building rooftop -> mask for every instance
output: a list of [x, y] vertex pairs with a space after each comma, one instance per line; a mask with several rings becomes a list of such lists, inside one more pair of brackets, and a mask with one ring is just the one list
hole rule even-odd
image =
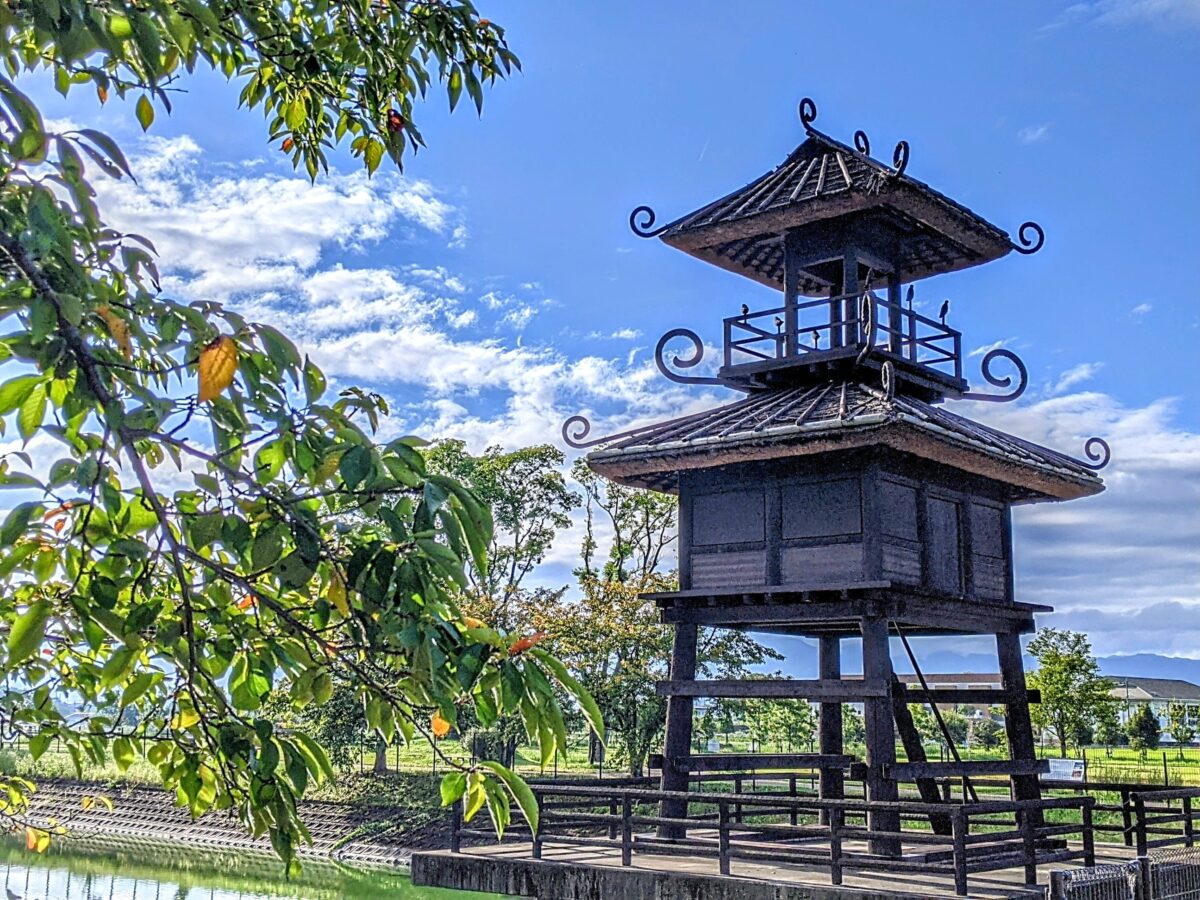
[[[800, 231], [803, 242], [822, 243], [834, 235], [873, 236], [875, 245], [888, 248], [897, 276], [906, 281], [978, 265], [1005, 256], [1014, 246], [1007, 233], [972, 211], [903, 172], [903, 167], [891, 167], [807, 125], [807, 138], [776, 168], [729, 194], [669, 223], [660, 234], [666, 244], [772, 287], [783, 287], [783, 232]], [[814, 296], [827, 290], [831, 282], [819, 270], [809, 269], [801, 276], [800, 291]]]
[[1066, 499], [1098, 493], [1104, 486], [1091, 467], [1072, 457], [998, 431], [911, 396], [890, 393], [848, 377], [821, 383], [756, 393], [730, 404], [616, 435], [587, 457], [590, 468], [623, 484], [658, 490], [675, 490], [680, 470], [883, 445], [1006, 484], [1013, 500]]
[[1107, 679], [1115, 685], [1110, 694], [1120, 699], [1147, 701], [1157, 701], [1180, 700], [1200, 702], [1200, 686], [1182, 679], [1152, 678], [1118, 675], [1107, 675]]

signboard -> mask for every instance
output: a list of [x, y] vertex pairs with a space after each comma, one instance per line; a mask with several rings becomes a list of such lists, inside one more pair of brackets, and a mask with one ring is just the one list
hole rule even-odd
[[1052, 758], [1046, 761], [1050, 764], [1048, 772], [1044, 773], [1043, 777], [1049, 780], [1059, 780], [1084, 781], [1086, 772], [1085, 762], [1081, 759], [1062, 759]]

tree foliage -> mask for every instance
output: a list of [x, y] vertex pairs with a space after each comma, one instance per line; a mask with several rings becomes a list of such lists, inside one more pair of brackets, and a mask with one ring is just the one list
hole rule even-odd
[[457, 478], [473, 490], [492, 510], [497, 527], [488, 546], [489, 569], [472, 586], [485, 599], [493, 621], [504, 621], [493, 617], [504, 615], [508, 604], [522, 588], [525, 579], [544, 558], [558, 532], [570, 526], [569, 512], [580, 503], [578, 496], [568, 488], [561, 471], [564, 460], [562, 452], [547, 444], [507, 452], [499, 447], [489, 447], [479, 456], [471, 455], [462, 440], [444, 440], [427, 449], [426, 456], [431, 469]]
[[1159, 745], [1161, 734], [1161, 727], [1157, 717], [1151, 709], [1149, 704], [1139, 704], [1127, 722], [1126, 727], [1130, 747], [1138, 751], [1143, 759], [1148, 750], [1156, 749]]
[[1168, 705], [1168, 721], [1171, 734], [1176, 743], [1179, 758], [1183, 759], [1183, 747], [1194, 740], [1196, 736], [1196, 722], [1197, 712], [1195, 707], [1183, 703], [1173, 702]]
[[[152, 242], [108, 227], [96, 205], [92, 177], [133, 177], [122, 151], [108, 135], [87, 129], [54, 133], [15, 81], [0, 74], [0, 322], [0, 430], [53, 438], [61, 455], [44, 471], [23, 451], [0, 458], [0, 484], [17, 492], [0, 529], [0, 659], [9, 689], [0, 703], [0, 729], [28, 736], [35, 757], [57, 738], [76, 760], [131, 762], [142, 749], [193, 816], [214, 808], [231, 810], [290, 863], [306, 832], [295, 812], [298, 797], [333, 772], [325, 748], [305, 730], [277, 730], [261, 710], [281, 690], [296, 705], [328, 703], [337, 685], [350, 686], [370, 728], [384, 738], [413, 738], [454, 720], [468, 703], [481, 723], [519, 714], [546, 756], [565, 747], [561, 697], [581, 691], [559, 662], [520, 638], [468, 621], [458, 603], [472, 567], [483, 578], [494, 527], [487, 505], [455, 479], [428, 471], [415, 438], [375, 442], [382, 399], [355, 389], [330, 398], [324, 376], [282, 333], [211, 302], [181, 303], [162, 294]], [[434, 80], [445, 84], [452, 108], [463, 90], [479, 105], [484, 85], [516, 65], [501, 31], [464, 2], [339, 3], [196, 0], [96, 3], [59, 0], [0, 4], [0, 59], [8, 73], [47, 71], [62, 94], [89, 85], [101, 99], [129, 98], [144, 129], [169, 105], [179, 79], [199, 65], [241, 83], [243, 104], [263, 110], [269, 135], [315, 178], [333, 147], [347, 143], [369, 172], [421, 143], [412, 104]], [[510, 797], [533, 817], [528, 791], [502, 768], [487, 764], [449, 776], [442, 795], [473, 813], [486, 806], [499, 829], [509, 821]], [[7, 816], [20, 812], [26, 785], [9, 778]], [[79, 712], [60, 711], [59, 695], [81, 701]]]
[[1115, 702], [1110, 695], [1112, 683], [1101, 676], [1087, 636], [1082, 633], [1043, 627], [1026, 648], [1037, 661], [1039, 667], [1028, 676], [1028, 686], [1041, 691], [1041, 703], [1031, 706], [1031, 717], [1036, 728], [1051, 731], [1059, 743], [1062, 756], [1066, 757], [1068, 741], [1076, 738], [1084, 728], [1093, 729], [1105, 706]]

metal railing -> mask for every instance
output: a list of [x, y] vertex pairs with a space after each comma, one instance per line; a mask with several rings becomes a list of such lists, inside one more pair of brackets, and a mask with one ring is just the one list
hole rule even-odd
[[1048, 893], [1049, 900], [1200, 900], [1200, 851], [1192, 847], [1151, 853], [1128, 862], [1066, 871], [1052, 871]]
[[[1023, 801], [1001, 800], [961, 804], [942, 804], [913, 801], [828, 800], [777, 793], [739, 794], [542, 784], [530, 785], [539, 803], [539, 829], [534, 835], [521, 825], [514, 829], [531, 840], [531, 855], [539, 860], [547, 843], [619, 850], [622, 866], [631, 866], [634, 852], [715, 857], [721, 874], [728, 875], [734, 860], [767, 861], [828, 869], [832, 884], [841, 884], [847, 870], [871, 870], [945, 876], [953, 880], [957, 895], [967, 895], [969, 874], [1021, 866], [1028, 884], [1037, 884], [1037, 865], [1073, 860], [1094, 864], [1092, 817], [1093, 798], [1085, 796]], [[949, 835], [927, 829], [880, 830], [875, 823], [889, 817], [895, 821], [928, 823], [939, 817], [950, 821]], [[464, 828], [455, 804], [451, 848], [458, 853], [463, 837], [489, 838], [489, 831]], [[1063, 823], [1044, 822], [1048, 810], [1077, 810], [1078, 821]], [[674, 801], [684, 814], [665, 817], [657, 812], [662, 801]], [[1078, 834], [1083, 848], [1071, 849], [1061, 838]], [[924, 854], [922, 859], [911, 858], [913, 848]], [[901, 858], [907, 844], [910, 858]], [[671, 835], [657, 836], [665, 828]]]
[[724, 319], [724, 366], [803, 357], [812, 354], [863, 347], [870, 342], [878, 349], [910, 362], [937, 368], [960, 380], [962, 375], [961, 333], [937, 320], [929, 318], [873, 292], [809, 300], [792, 306], [753, 311]]

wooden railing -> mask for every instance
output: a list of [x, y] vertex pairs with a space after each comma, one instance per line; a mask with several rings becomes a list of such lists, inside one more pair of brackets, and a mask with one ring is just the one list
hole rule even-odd
[[962, 379], [961, 333], [942, 323], [872, 293], [845, 295], [802, 302], [794, 306], [755, 311], [724, 319], [724, 363], [726, 367], [743, 364], [802, 357], [812, 354], [861, 348], [867, 341], [867, 320], [864, 314], [864, 296], [870, 297], [875, 344], [878, 349], [910, 362], [937, 368], [957, 379]]
[[1195, 807], [1200, 806], [1200, 788], [1176, 788], [1133, 792], [1129, 798], [1132, 803], [1134, 817], [1133, 826], [1138, 856], [1145, 856], [1150, 849], [1172, 846], [1194, 847], [1197, 830]]
[[[539, 829], [531, 838], [533, 858], [540, 858], [547, 843], [619, 849], [623, 866], [631, 865], [634, 852], [715, 857], [721, 874], [729, 874], [733, 860], [766, 861], [827, 868], [833, 884], [841, 884], [847, 870], [874, 870], [952, 877], [957, 894], [966, 896], [969, 874], [1023, 866], [1027, 883], [1036, 884], [1037, 865], [1072, 860], [1094, 864], [1092, 810], [1096, 800], [1086, 796], [1023, 801], [1000, 800], [961, 804], [938, 804], [915, 801], [826, 800], [773, 793], [670, 792], [657, 790], [539, 783], [531, 785], [539, 805]], [[905, 822], [928, 822], [931, 816], [950, 816], [951, 834], [937, 835], [928, 830], [874, 831], [868, 823], [880, 813], [893, 815]], [[456, 803], [451, 849], [457, 853], [463, 836], [488, 837], [490, 832], [463, 828]], [[1046, 810], [1078, 810], [1079, 821], [1042, 824]], [[657, 814], [662, 801], [674, 801], [685, 810], [684, 816], [667, 817]], [[1069, 849], [1062, 837], [1078, 834], [1083, 849]], [[887, 844], [889, 852], [881, 855], [867, 850], [871, 842]], [[680, 836], [658, 837], [656, 832], [665, 828]], [[913, 848], [926, 854], [922, 861], [911, 858]], [[900, 858], [907, 844], [910, 858]]]

